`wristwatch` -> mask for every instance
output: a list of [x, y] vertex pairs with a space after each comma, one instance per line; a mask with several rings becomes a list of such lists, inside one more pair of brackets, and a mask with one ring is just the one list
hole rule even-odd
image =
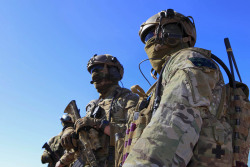
[[105, 120], [102, 120], [101, 122], [100, 129], [103, 133], [105, 128], [105, 127], [109, 125], [109, 121]]

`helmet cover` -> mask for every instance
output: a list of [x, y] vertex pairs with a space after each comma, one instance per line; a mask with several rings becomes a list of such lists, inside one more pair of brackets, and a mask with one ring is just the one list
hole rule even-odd
[[118, 70], [121, 77], [120, 79], [122, 79], [124, 73], [124, 69], [120, 62], [117, 59], [117, 58], [108, 54], [103, 54], [105, 55], [94, 55], [88, 62], [87, 66], [87, 70], [88, 70], [90, 74], [91, 72], [91, 68], [96, 65], [101, 65], [99, 64], [107, 65], [109, 67], [116, 67]]
[[[140, 26], [139, 35], [141, 39], [142, 42], [145, 43], [145, 38], [147, 34], [155, 29], [159, 24], [164, 25], [174, 23], [178, 23], [183, 28], [185, 35], [185, 36], [189, 37], [189, 43], [192, 48], [195, 45], [196, 41], [196, 30], [193, 18], [191, 16], [187, 16], [187, 17], [181, 14], [174, 11], [174, 15], [172, 16], [170, 16], [170, 12], [169, 11], [173, 9], [169, 9], [164, 11], [163, 11], [156, 14], [151, 17], [145, 22]], [[164, 16], [160, 22], [160, 19], [163, 14], [165, 17]], [[192, 21], [190, 19], [191, 17]]]

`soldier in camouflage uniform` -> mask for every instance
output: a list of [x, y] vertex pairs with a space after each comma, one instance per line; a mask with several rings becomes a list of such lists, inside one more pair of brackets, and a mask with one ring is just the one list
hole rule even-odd
[[187, 17], [170, 9], [157, 14], [149, 18], [146, 22], [142, 24], [139, 33], [140, 38], [145, 45], [145, 50], [148, 56], [153, 69], [159, 74], [159, 79], [150, 101], [148, 107], [140, 111], [139, 118], [135, 120], [136, 128], [133, 133], [131, 150], [125, 153], [126, 160], [122, 167], [185, 167], [185, 166], [192, 167], [200, 166], [205, 167], [209, 166], [218, 167], [227, 167], [232, 166], [232, 129], [226, 121], [224, 113], [220, 111], [224, 104], [221, 104], [222, 94], [222, 88], [224, 85], [223, 77], [218, 66], [211, 58], [211, 52], [207, 50], [193, 47], [196, 41], [196, 31], [194, 22], [192, 17]]
[[[110, 55], [106, 54], [104, 55], [94, 55], [89, 61], [87, 67], [88, 70], [92, 76], [92, 82], [100, 95], [97, 100], [93, 100], [87, 105], [86, 110], [86, 116], [82, 118], [77, 120], [75, 124], [75, 131], [78, 132], [83, 129], [87, 130], [89, 136], [91, 147], [93, 151], [97, 161], [98, 167], [111, 167], [115, 166], [115, 159], [121, 159], [122, 156], [114, 158], [115, 154], [115, 149], [120, 151], [121, 155], [123, 147], [123, 142], [122, 137], [124, 137], [127, 123], [132, 120], [131, 116], [133, 116], [132, 111], [134, 111], [132, 108], [137, 104], [138, 100], [138, 96], [134, 94], [129, 90], [125, 88], [121, 88], [117, 83], [122, 79], [124, 70], [123, 67], [117, 59]], [[71, 134], [74, 132], [71, 129], [62, 139], [63, 145], [67, 147], [72, 147], [72, 142], [67, 142], [72, 140]], [[68, 154], [68, 156], [64, 156], [60, 161], [65, 163], [65, 159], [72, 160], [73, 154]], [[61, 162], [57, 167], [63, 166]], [[88, 156], [86, 153], [84, 156]], [[89, 166], [87, 162], [86, 166]], [[80, 155], [81, 157], [84, 155]]]
[[64, 130], [69, 127], [73, 127], [74, 124], [73, 123], [69, 115], [63, 115], [60, 120], [63, 126], [62, 132], [61, 132], [56, 136], [52, 137], [49, 141], [48, 144], [50, 148], [53, 152], [56, 157], [53, 157], [49, 151], [45, 150], [44, 151], [41, 157], [41, 161], [43, 164], [48, 163], [48, 167], [54, 167], [56, 163], [59, 159], [64, 153], [64, 149], [61, 144], [61, 137], [63, 133]]

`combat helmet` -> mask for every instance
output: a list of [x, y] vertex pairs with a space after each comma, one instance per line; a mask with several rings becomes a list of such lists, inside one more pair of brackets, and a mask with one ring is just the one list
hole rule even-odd
[[145, 38], [149, 32], [155, 30], [159, 25], [162, 26], [167, 25], [165, 24], [177, 23], [180, 25], [183, 30], [185, 35], [184, 42], [189, 42], [190, 47], [192, 47], [195, 45], [196, 41], [196, 30], [194, 22], [194, 20], [191, 16], [187, 16], [187, 17], [181, 14], [176, 12], [172, 9], [168, 9], [160, 12], [151, 17], [145, 22], [140, 26], [139, 35], [141, 39], [141, 40], [145, 45]]
[[108, 71], [109, 75], [110, 75], [117, 76], [113, 78], [117, 78], [118, 81], [122, 79], [124, 73], [124, 69], [122, 65], [118, 60], [117, 58], [111, 55], [107, 54], [99, 55], [95, 54], [88, 62], [87, 67], [87, 69], [91, 74], [91, 70], [94, 66], [99, 65], [104, 65], [104, 69]]
[[69, 114], [65, 114], [63, 115], [62, 115], [61, 119], [60, 117], [61, 123], [63, 126], [65, 128], [74, 124], [73, 123], [71, 116]]

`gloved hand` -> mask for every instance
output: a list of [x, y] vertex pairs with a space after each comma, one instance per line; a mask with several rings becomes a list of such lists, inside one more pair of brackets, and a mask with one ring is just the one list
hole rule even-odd
[[101, 120], [99, 119], [88, 117], [85, 117], [78, 119], [75, 124], [75, 128], [77, 133], [85, 127], [85, 128], [88, 127], [93, 127], [97, 129], [99, 129], [100, 123], [101, 125]]
[[64, 167], [64, 165], [59, 161], [58, 161], [55, 166], [56, 167]]
[[46, 163], [52, 163], [53, 161], [50, 154], [45, 150], [42, 155], [41, 157], [41, 161], [43, 164]]
[[74, 138], [73, 137], [74, 130], [73, 127], [70, 127], [66, 128], [63, 132], [63, 133], [61, 137], [61, 144], [63, 147], [64, 148], [68, 150], [72, 149], [73, 148], [77, 147], [77, 140]]

